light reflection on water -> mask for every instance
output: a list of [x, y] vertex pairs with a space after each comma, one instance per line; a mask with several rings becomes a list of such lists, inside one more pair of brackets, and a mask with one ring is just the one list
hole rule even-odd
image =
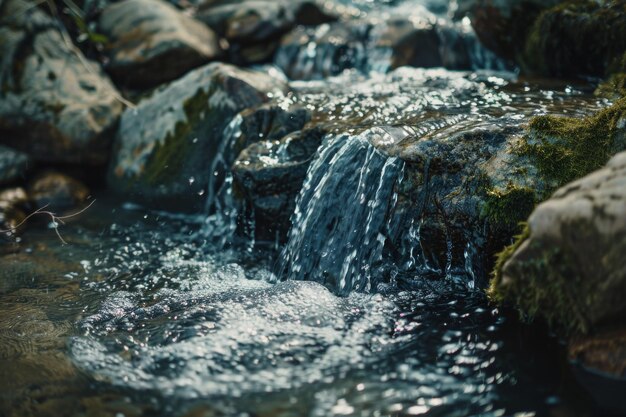
[[[3, 363], [17, 361], [25, 374], [35, 359], [59, 351], [42, 368], [42, 372], [56, 372], [65, 385], [78, 378], [80, 387], [65, 392], [56, 385], [53, 391], [65, 401], [102, 400], [112, 395], [123, 395], [123, 411], [130, 401], [138, 415], [182, 415], [197, 412], [201, 415], [305, 415], [316, 416], [351, 415], [474, 415], [495, 416], [547, 410], [546, 399], [559, 394], [555, 367], [538, 368], [526, 360], [545, 362], [552, 357], [543, 351], [531, 353], [519, 348], [520, 328], [489, 306], [478, 292], [451, 292], [438, 282], [424, 282], [386, 294], [354, 294], [339, 298], [315, 282], [278, 282], [269, 269], [275, 262], [265, 254], [259, 257], [211, 254], [200, 237], [189, 237], [197, 224], [180, 219], [155, 220], [158, 215], [116, 209], [112, 228], [104, 219], [106, 202], [101, 207], [80, 221], [80, 226], [70, 224], [64, 235], [71, 245], [62, 248], [52, 234], [36, 236], [37, 241], [25, 242], [34, 251], [28, 255], [34, 263], [56, 258], [59, 270], [76, 267], [73, 275], [56, 276], [53, 264], [33, 282], [4, 287], [0, 297], [3, 313], [0, 319]], [[37, 323], [37, 329], [30, 328], [30, 342], [38, 344], [27, 349], [14, 349], [29, 323]], [[16, 312], [6, 311], [9, 305], [34, 319], [16, 326]], [[77, 366], [79, 374], [69, 366], [57, 371], [59, 355]], [[50, 404], [50, 388], [40, 388], [46, 394], [41, 404]], [[29, 308], [36, 296], [38, 313]]]
[[[562, 415], [588, 415], [561, 387], [552, 341], [541, 338], [539, 347], [525, 338], [530, 331], [491, 308], [480, 292], [447, 290], [444, 283], [417, 279], [381, 294], [354, 294], [339, 298], [319, 284], [307, 282], [280, 282], [274, 274], [275, 254], [213, 251], [198, 232], [204, 219], [123, 209], [120, 203], [104, 198], [82, 217], [70, 223], [63, 236], [71, 245], [63, 247], [53, 233], [29, 231], [20, 253], [1, 257], [0, 311], [0, 415], [78, 415], [108, 406], [112, 415], [242, 415], [276, 416], [403, 415], [454, 416], [546, 415], [555, 406]], [[574, 90], [538, 90], [507, 83], [503, 76], [405, 68], [388, 75], [355, 81], [349, 72], [320, 86], [314, 82], [297, 84], [299, 101], [317, 111], [315, 117], [352, 123], [360, 128], [382, 124], [412, 125], [423, 135], [459, 125], [467, 118], [478, 122], [520, 113], [528, 115], [550, 112], [579, 115], [602, 103]], [[439, 109], [447, 118], [435, 117]]]

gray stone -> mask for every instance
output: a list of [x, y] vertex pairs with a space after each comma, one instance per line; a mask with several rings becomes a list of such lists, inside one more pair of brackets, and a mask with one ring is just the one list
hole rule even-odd
[[158, 84], [178, 78], [189, 70], [199, 66], [221, 55], [216, 34], [204, 24], [184, 14], [169, 4], [159, 0], [126, 0], [113, 4], [104, 9], [99, 20], [99, 30], [108, 37], [110, 44], [107, 51], [110, 59], [105, 69], [119, 82], [136, 87], [145, 87]]
[[291, 224], [289, 220], [294, 211], [296, 198], [301, 189], [309, 166], [326, 131], [318, 126], [295, 131], [279, 139], [269, 140], [253, 143], [242, 151], [232, 167], [235, 188], [240, 191], [240, 198], [243, 198], [252, 209], [256, 226], [255, 237], [262, 240], [284, 240]]
[[102, 164], [108, 160], [110, 145], [109, 134], [115, 127], [122, 109], [116, 89], [101, 71], [96, 63], [87, 60], [59, 31], [55, 22], [29, 3], [18, 0], [6, 0], [0, 6], [0, 47], [2, 51], [0, 63], [0, 142], [28, 153], [39, 161]]
[[605, 324], [623, 322], [626, 317], [626, 307], [623, 302], [626, 292], [626, 151], [612, 158], [604, 168], [592, 173], [557, 190], [551, 198], [537, 207], [528, 220], [529, 236], [505, 263], [497, 291], [504, 294], [528, 315], [545, 317], [553, 325], [572, 331], [587, 332]]
[[166, 86], [138, 105], [137, 109], [128, 109], [122, 117], [109, 176], [109, 184], [116, 190], [137, 201], [160, 207], [194, 210], [202, 207], [213, 161], [224, 138], [224, 130], [232, 118], [244, 108], [254, 107], [286, 92], [288, 87], [281, 81], [265, 73], [241, 69], [226, 64], [214, 63], [195, 70]]

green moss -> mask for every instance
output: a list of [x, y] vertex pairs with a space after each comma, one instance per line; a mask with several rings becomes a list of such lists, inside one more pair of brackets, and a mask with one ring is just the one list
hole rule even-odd
[[586, 333], [589, 329], [589, 322], [585, 315], [585, 301], [580, 299], [580, 294], [588, 294], [576, 270], [577, 261], [556, 244], [549, 249], [544, 249], [539, 253], [522, 260], [517, 260], [514, 270], [515, 279], [502, 279], [492, 282], [494, 288], [490, 289], [492, 298], [502, 301], [510, 302], [518, 308], [523, 319], [530, 321], [538, 317], [544, 319], [551, 328], [560, 331], [565, 334]]
[[505, 227], [511, 229], [518, 225], [520, 222], [525, 221], [532, 211], [535, 205], [535, 191], [528, 187], [517, 186], [509, 183], [505, 190], [490, 189], [487, 193], [486, 201], [481, 214], [493, 224]]
[[618, 121], [626, 117], [626, 98], [617, 101], [614, 105], [599, 112], [593, 116], [581, 119], [550, 116], [540, 116], [531, 120], [528, 132], [517, 151], [521, 155], [529, 156], [537, 167], [540, 173], [548, 182], [549, 186], [546, 194], [542, 198], [547, 198], [553, 190], [569, 182], [582, 177], [593, 171], [602, 167], [612, 155], [624, 149], [623, 141], [618, 140]]
[[164, 185], [179, 181], [183, 168], [194, 150], [191, 139], [195, 127], [206, 118], [207, 114], [211, 112], [208, 105], [208, 101], [213, 92], [210, 88], [208, 92], [200, 87], [195, 95], [185, 101], [183, 107], [186, 118], [177, 122], [173, 132], [168, 133], [163, 142], [157, 144], [149, 160], [146, 164], [142, 179], [148, 185]]
[[613, 74], [605, 81], [599, 85], [595, 91], [595, 95], [606, 98], [611, 99], [617, 99], [621, 97], [626, 97], [626, 72], [622, 72]]
[[514, 237], [514, 242], [510, 245], [506, 246], [503, 250], [496, 255], [496, 261], [487, 293], [488, 297], [493, 301], [499, 303], [504, 302], [508, 295], [501, 289], [502, 274], [503, 268], [505, 264], [512, 255], [530, 235], [530, 229], [526, 223], [522, 223], [523, 229], [521, 233]]

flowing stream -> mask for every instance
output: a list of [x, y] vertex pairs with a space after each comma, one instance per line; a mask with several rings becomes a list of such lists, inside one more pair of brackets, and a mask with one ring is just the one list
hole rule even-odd
[[[562, 346], [543, 329], [527, 326], [489, 304], [480, 288], [474, 241], [455, 247], [447, 234], [440, 261], [428, 253], [425, 219], [417, 214], [402, 223], [393, 215], [406, 179], [406, 139], [440, 138], [504, 123], [522, 124], [529, 116], [544, 114], [583, 115], [605, 105], [585, 87], [519, 80], [466, 33], [461, 41], [472, 43], [473, 72], [402, 67], [387, 74], [385, 52], [371, 50], [371, 38], [354, 48], [353, 61], [334, 74], [332, 61], [335, 52], [316, 45], [294, 57], [280, 50], [274, 64], [294, 59], [302, 80], [290, 83], [296, 94], [275, 99], [278, 106], [298, 105], [310, 110], [314, 121], [322, 120], [330, 127], [310, 161], [300, 190], [294, 198], [287, 241], [255, 242], [255, 215], [237, 199], [230, 167], [235, 160], [234, 147], [241, 133], [241, 115], [232, 119], [211, 169], [206, 214], [184, 215], [147, 210], [104, 193], [82, 217], [70, 220], [61, 232], [69, 245], [63, 247], [52, 230], [32, 228], [23, 238], [20, 252], [0, 258], [0, 406], [0, 416], [88, 415], [97, 411], [116, 416], [516, 416], [588, 416], [594, 413], [593, 403], [570, 382], [567, 365], [558, 361]], [[382, 2], [389, 13], [422, 7], [438, 20], [451, 11], [436, 1], [408, 2]], [[285, 146], [268, 143], [270, 155], [264, 159], [268, 169], [278, 164]], [[390, 236], [399, 236], [399, 262], [386, 257]], [[365, 16], [380, 5], [366, 0], [354, 2]]]

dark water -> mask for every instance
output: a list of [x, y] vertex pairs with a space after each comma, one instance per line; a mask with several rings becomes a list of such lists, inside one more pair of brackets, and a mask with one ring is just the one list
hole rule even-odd
[[1, 257], [3, 277], [0, 293], [0, 408], [3, 415], [160, 415], [358, 416], [391, 415], [468, 416], [594, 415], [584, 396], [567, 385], [567, 371], [558, 360], [559, 344], [539, 330], [519, 325], [515, 319], [489, 306], [479, 291], [450, 291], [445, 282], [425, 281], [384, 294], [351, 293], [341, 298], [314, 282], [277, 281], [271, 270], [277, 259], [268, 251], [214, 253], [197, 233], [202, 218], [177, 218], [157, 213], [119, 208], [121, 204], [105, 198], [97, 202], [90, 212], [61, 231], [69, 244], [63, 247], [51, 230], [27, 233], [21, 253]]

